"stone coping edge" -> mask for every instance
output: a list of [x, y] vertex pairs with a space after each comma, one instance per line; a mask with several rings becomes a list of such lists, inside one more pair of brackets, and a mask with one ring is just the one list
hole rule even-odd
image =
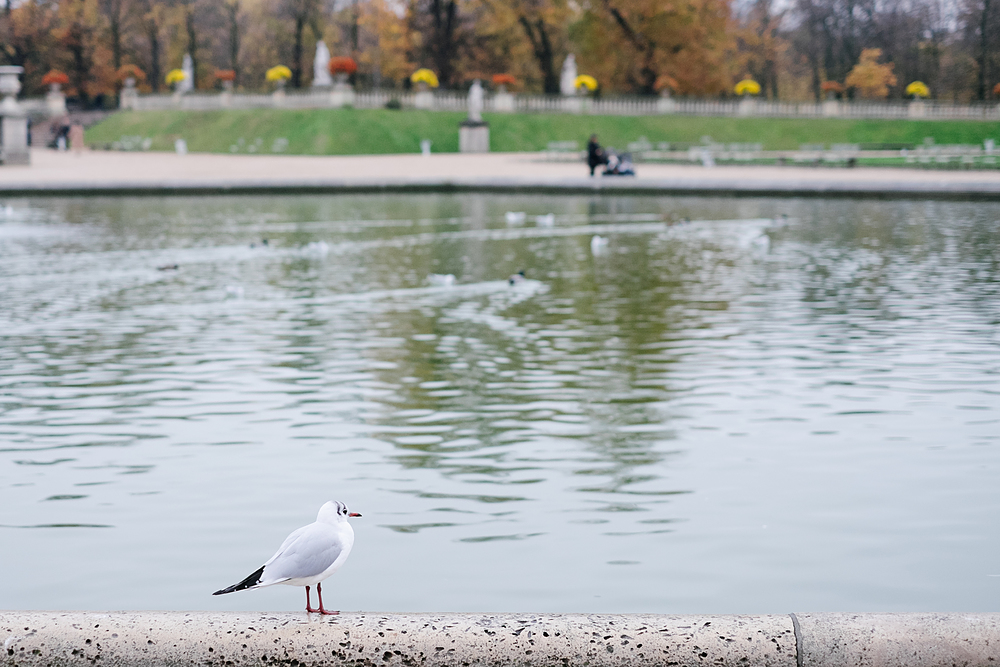
[[1000, 201], [1000, 183], [971, 182], [961, 183], [890, 182], [851, 183], [839, 182], [756, 181], [743, 183], [692, 180], [675, 182], [665, 180], [598, 182], [572, 179], [536, 182], [517, 180], [466, 181], [445, 179], [430, 181], [255, 181], [251, 180], [225, 181], [165, 181], [161, 183], [113, 182], [16, 182], [0, 183], [0, 196], [186, 196], [280, 194], [371, 194], [456, 193], [653, 195], [744, 197], [786, 197]]
[[302, 667], [326, 665], [378, 666], [606, 666], [861, 667], [983, 667], [1000, 665], [1000, 613], [806, 613], [778, 615], [539, 614], [535, 613], [384, 613], [346, 612], [336, 616], [299, 613], [201, 612], [30, 612], [0, 611], [0, 665], [13, 667], [66, 666], [143, 667], [147, 665], [275, 665]]

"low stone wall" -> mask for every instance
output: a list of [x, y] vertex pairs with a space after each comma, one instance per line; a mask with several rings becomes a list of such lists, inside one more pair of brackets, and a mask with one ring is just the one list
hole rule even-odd
[[1000, 614], [798, 614], [765, 616], [525, 614], [403, 614], [349, 613], [334, 616], [300, 613], [121, 612], [117, 613], [57, 612], [0, 612], [0, 665], [22, 667], [72, 665], [130, 666], [163, 665], [292, 665], [303, 667], [312, 665], [547, 666], [603, 665], [628, 667], [667, 666], [882, 667], [995, 666], [1000, 664]]

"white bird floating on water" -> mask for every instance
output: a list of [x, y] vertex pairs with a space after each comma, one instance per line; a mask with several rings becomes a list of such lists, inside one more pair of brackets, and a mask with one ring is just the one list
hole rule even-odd
[[433, 273], [428, 275], [428, 280], [431, 285], [436, 286], [441, 286], [450, 287], [454, 285], [456, 281], [456, 277], [452, 274], [439, 274]]
[[[362, 517], [359, 513], [350, 512], [345, 504], [338, 501], [329, 501], [320, 508], [316, 522], [297, 529], [287, 537], [274, 555], [260, 568], [238, 583], [213, 593], [219, 595], [246, 589], [258, 588], [278, 584], [305, 586], [307, 601], [306, 611], [334, 615], [340, 612], [324, 610], [320, 583], [330, 576], [344, 564], [354, 543], [354, 532], [348, 521], [348, 517]], [[320, 607], [313, 610], [310, 599], [310, 587], [315, 583]]]
[[541, 227], [550, 228], [554, 226], [555, 218], [554, 213], [550, 213], [545, 215], [539, 215], [535, 217], [536, 226]]
[[507, 224], [512, 225], [516, 225], [523, 224], [526, 219], [526, 212], [517, 212], [509, 211], [505, 213], [505, 219]]
[[324, 241], [314, 241], [307, 244], [303, 249], [303, 251], [307, 256], [319, 258], [324, 258], [330, 253], [330, 246]]
[[609, 241], [607, 238], [599, 235], [594, 235], [591, 240], [591, 249], [593, 254], [596, 255], [600, 254], [608, 247]]

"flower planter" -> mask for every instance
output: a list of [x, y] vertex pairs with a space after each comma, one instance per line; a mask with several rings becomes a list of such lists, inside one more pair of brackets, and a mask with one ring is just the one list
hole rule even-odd
[[138, 105], [138, 93], [135, 87], [136, 81], [135, 77], [128, 77], [123, 82], [124, 86], [120, 93], [119, 104], [119, 109], [136, 109]]
[[355, 91], [348, 81], [349, 74], [341, 72], [336, 74], [333, 86], [330, 93], [330, 103], [333, 108], [340, 108], [354, 105], [355, 98]]
[[501, 86], [497, 93], [493, 96], [493, 111], [500, 112], [514, 112], [516, 107], [514, 96]]
[[417, 82], [417, 91], [414, 98], [414, 104], [415, 108], [429, 110], [434, 108], [434, 95], [425, 82]]
[[47, 110], [50, 117], [55, 117], [65, 115], [67, 111], [65, 100], [65, 96], [61, 89], [61, 84], [57, 83], [53, 83], [49, 85], [49, 90], [46, 95], [45, 100]]
[[21, 85], [19, 77], [23, 71], [23, 67], [17, 66], [2, 66], [0, 69], [0, 95], [4, 96], [3, 102], [0, 105], [4, 110], [9, 110], [13, 111], [19, 109], [16, 100], [16, 96], [21, 89]]
[[673, 113], [676, 109], [676, 104], [670, 94], [669, 90], [664, 89], [661, 93], [657, 101], [657, 112], [661, 114], [666, 114]]

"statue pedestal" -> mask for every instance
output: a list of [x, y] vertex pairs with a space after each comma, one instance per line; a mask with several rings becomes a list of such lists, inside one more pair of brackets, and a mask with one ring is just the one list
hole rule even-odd
[[489, 132], [489, 125], [484, 121], [479, 121], [465, 120], [460, 123], [459, 134], [459, 147], [460, 153], [486, 153], [490, 151]]
[[19, 110], [15, 110], [4, 108], [0, 113], [0, 162], [4, 165], [30, 165], [30, 154], [28, 146], [28, 133], [27, 116]]

